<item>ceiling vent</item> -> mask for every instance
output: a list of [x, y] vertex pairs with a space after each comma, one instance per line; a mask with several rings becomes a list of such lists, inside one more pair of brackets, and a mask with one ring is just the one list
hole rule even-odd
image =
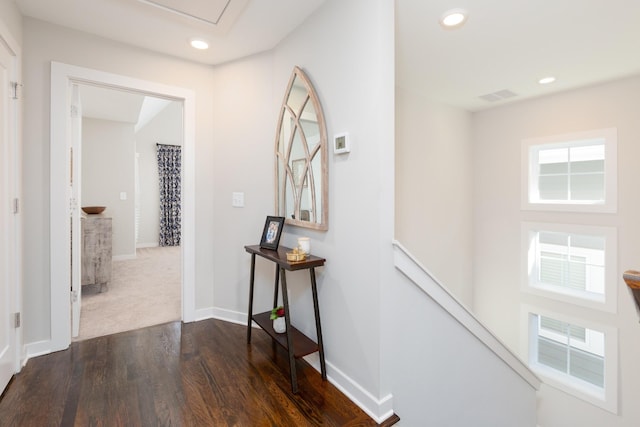
[[493, 102], [502, 100], [510, 98], [517, 96], [517, 94], [509, 90], [505, 89], [506, 90], [502, 90], [495, 92], [479, 96], [479, 98], [489, 102]]

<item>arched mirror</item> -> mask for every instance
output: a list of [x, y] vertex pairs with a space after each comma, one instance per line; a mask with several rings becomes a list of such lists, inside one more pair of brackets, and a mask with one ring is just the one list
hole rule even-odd
[[325, 122], [321, 106], [311, 82], [299, 67], [295, 67], [288, 84], [281, 109], [276, 132], [275, 163], [275, 182], [276, 191], [275, 198], [277, 215], [285, 217], [287, 224], [320, 230], [328, 230], [327, 219], [328, 214], [327, 197], [327, 142]]

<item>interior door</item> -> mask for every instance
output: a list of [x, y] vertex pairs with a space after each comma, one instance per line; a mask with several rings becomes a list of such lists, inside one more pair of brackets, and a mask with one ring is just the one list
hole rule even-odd
[[16, 267], [13, 261], [16, 239], [16, 232], [12, 209], [14, 190], [15, 158], [12, 139], [16, 133], [9, 126], [15, 126], [15, 122], [10, 119], [12, 115], [10, 111], [13, 94], [10, 85], [10, 81], [12, 77], [12, 55], [0, 38], [0, 231], [0, 367], [0, 392], [2, 392], [16, 371], [16, 326], [14, 322], [16, 282]]
[[81, 146], [82, 124], [82, 108], [80, 100], [80, 87], [76, 84], [72, 84], [71, 93], [70, 130], [71, 139], [70, 150], [70, 171], [69, 190], [71, 195], [70, 199], [71, 243], [71, 301], [72, 337], [77, 337], [79, 334], [81, 309], [81, 246], [82, 239], [81, 232], [81, 216], [80, 212], [81, 200]]

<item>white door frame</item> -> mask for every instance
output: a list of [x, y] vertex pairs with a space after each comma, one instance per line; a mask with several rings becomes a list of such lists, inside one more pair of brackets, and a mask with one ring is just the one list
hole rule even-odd
[[70, 187], [71, 207], [71, 264], [72, 268], [71, 275], [71, 312], [72, 338], [79, 336], [81, 306], [81, 251], [72, 248], [81, 248], [82, 236], [80, 206], [81, 206], [82, 182], [81, 178], [82, 164], [82, 106], [80, 98], [80, 86], [77, 84], [71, 84], [71, 110], [69, 116], [70, 143], [71, 147], [70, 159], [72, 163], [70, 172], [72, 176], [69, 182]]
[[[7, 227], [8, 235], [3, 237], [6, 241], [8, 251], [7, 270], [3, 273], [8, 281], [10, 297], [8, 303], [9, 313], [0, 313], [12, 317], [12, 313], [22, 313], [22, 218], [20, 206], [22, 185], [21, 172], [22, 151], [21, 146], [21, 96], [18, 84], [15, 89], [17, 97], [7, 104], [7, 121], [8, 127], [6, 136], [8, 145], [5, 153], [1, 153], [3, 157], [7, 155], [4, 165], [7, 169], [0, 172], [5, 174], [6, 184], [9, 200], [4, 200], [8, 204], [15, 200], [14, 213], [6, 212], [8, 216]], [[21, 49], [0, 18], [0, 42], [7, 50], [11, 58], [11, 64], [9, 64], [9, 79], [19, 84], [21, 76]], [[9, 339], [9, 350], [14, 354], [10, 359], [13, 363], [12, 368], [15, 374], [21, 370], [23, 355], [22, 347], [23, 343], [22, 326], [12, 329]], [[0, 394], [4, 388], [0, 387]]]
[[51, 62], [51, 69], [50, 212], [51, 336], [51, 352], [65, 349], [71, 344], [71, 303], [70, 280], [71, 279], [69, 238], [70, 234], [70, 197], [69, 190], [70, 169], [69, 148], [71, 139], [69, 121], [71, 105], [71, 88], [73, 83], [92, 84], [143, 93], [152, 96], [183, 102], [183, 146], [182, 257], [182, 321], [191, 322], [195, 320], [195, 155], [195, 95], [192, 90], [61, 63]]

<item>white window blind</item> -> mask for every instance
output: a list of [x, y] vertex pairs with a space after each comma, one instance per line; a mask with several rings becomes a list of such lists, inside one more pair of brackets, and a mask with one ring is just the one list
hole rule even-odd
[[[528, 313], [529, 364], [545, 378], [545, 382], [570, 394], [613, 412], [617, 412], [617, 328], [607, 325], [593, 322], [592, 309], [617, 314], [617, 286], [619, 279], [617, 272], [617, 230], [613, 227], [603, 227], [585, 216], [575, 221], [569, 212], [592, 213], [617, 213], [617, 129], [609, 128], [569, 134], [523, 140], [521, 148], [521, 206], [524, 216], [528, 210], [544, 212], [545, 223], [522, 222], [522, 291], [539, 296], [538, 307]], [[571, 317], [571, 313], [579, 313], [578, 317]], [[554, 222], [563, 218], [565, 223]], [[594, 215], [595, 220], [602, 220]]]
[[604, 388], [604, 334], [598, 331], [574, 325], [551, 318], [538, 315], [537, 362], [553, 369], [563, 374], [586, 382], [602, 389]]
[[534, 249], [537, 262], [537, 282], [561, 289], [573, 290], [579, 293], [593, 293], [603, 297], [605, 292], [604, 279], [605, 242], [603, 236], [592, 236], [555, 232], [538, 231]]
[[522, 146], [522, 208], [529, 210], [601, 212], [615, 212], [617, 208], [617, 129], [609, 128], [578, 133], [523, 140]]
[[618, 353], [617, 328], [583, 319], [570, 317], [563, 313], [553, 312], [540, 307], [523, 307], [528, 320], [528, 346], [527, 355], [531, 368], [544, 379], [545, 383], [616, 414], [618, 407], [617, 391], [618, 387]]
[[539, 147], [533, 148], [534, 156], [537, 155], [537, 159], [533, 157], [534, 176], [537, 176], [537, 197], [539, 201], [550, 202], [582, 202], [603, 203], [605, 199], [604, 176], [605, 152], [604, 139], [587, 142], [593, 145], [577, 146], [571, 146], [560, 148], [549, 148]]
[[617, 308], [617, 246], [616, 229], [611, 227], [587, 226], [572, 224], [522, 222], [522, 269], [523, 273], [522, 290], [554, 299], [604, 311], [615, 312]]

